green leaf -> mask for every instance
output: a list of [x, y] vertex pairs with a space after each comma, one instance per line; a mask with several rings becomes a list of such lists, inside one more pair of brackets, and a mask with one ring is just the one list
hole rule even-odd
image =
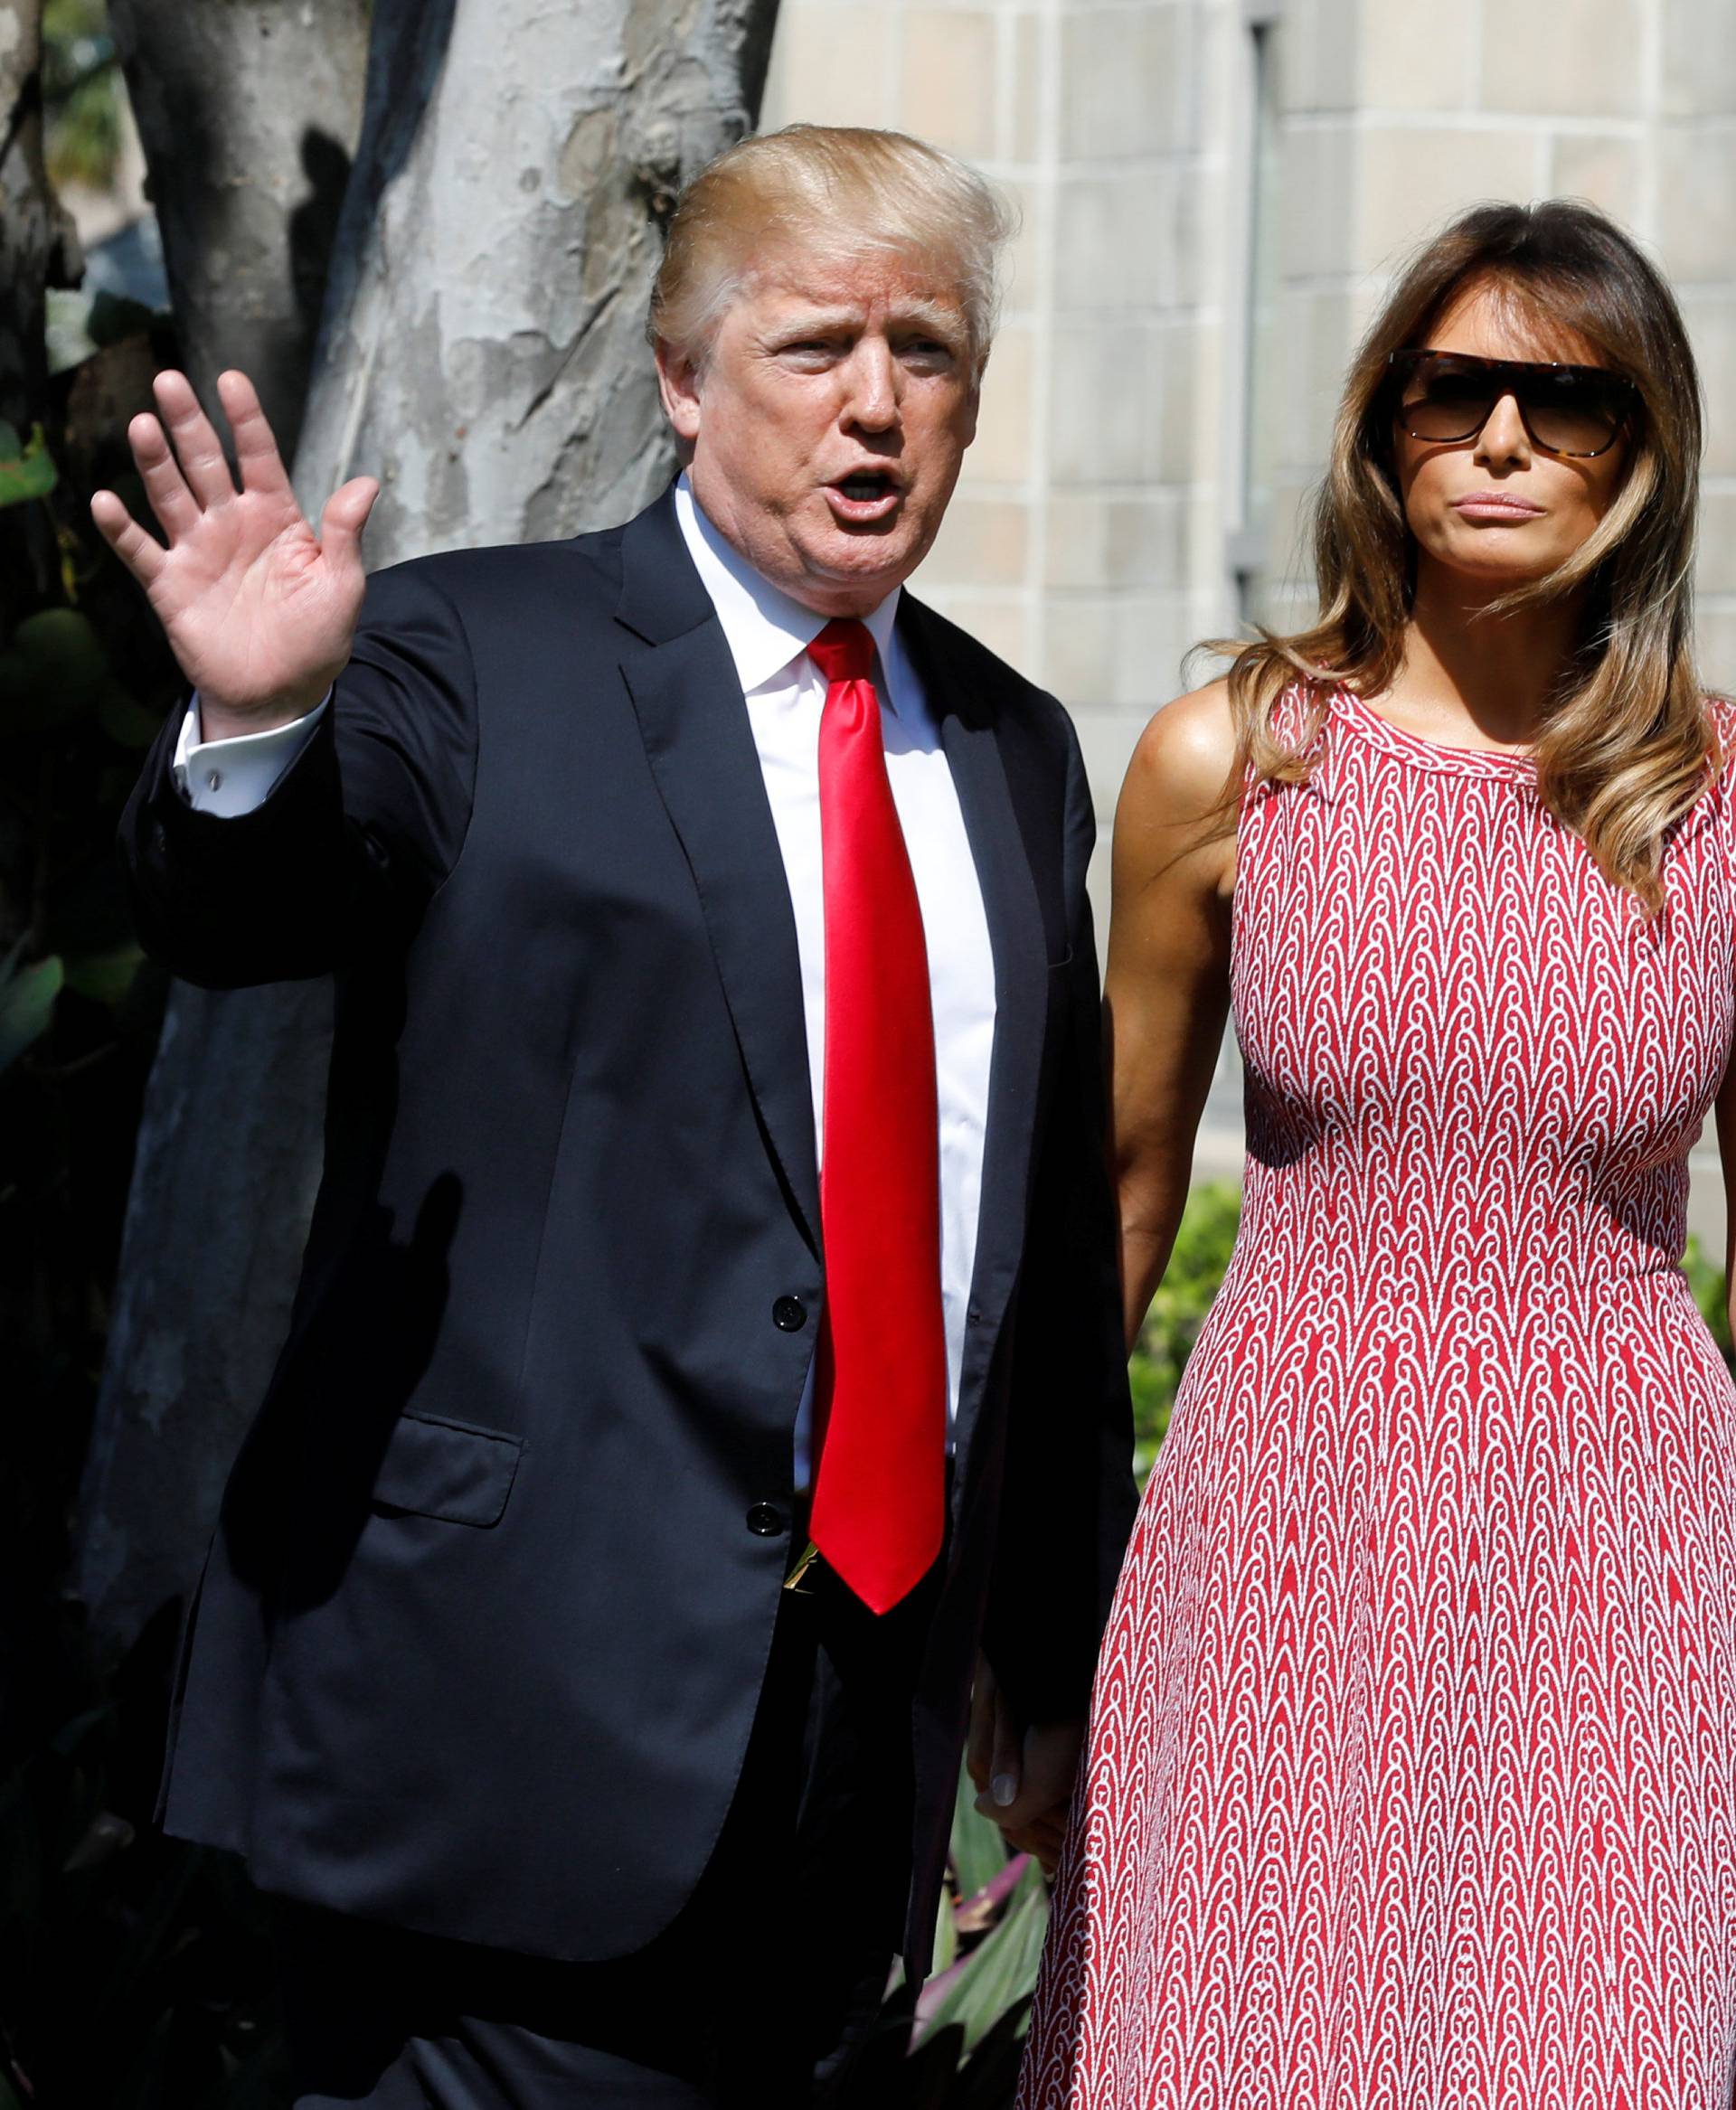
[[950, 1855], [960, 1898], [969, 1898], [985, 1887], [1002, 1870], [1009, 1857], [1004, 1837], [993, 1822], [974, 1809], [976, 1790], [967, 1772], [961, 1772], [951, 1831]]
[[63, 964], [56, 955], [27, 966], [18, 965], [16, 951], [0, 970], [0, 1073], [4, 1071], [42, 1036], [49, 1026], [64, 979]]
[[149, 747], [161, 729], [162, 718], [140, 705], [118, 682], [109, 681], [104, 684], [97, 698], [98, 721], [104, 733], [123, 748], [137, 751]]
[[962, 2024], [967, 2055], [1018, 2002], [1028, 2002], [1034, 1989], [1047, 1920], [1047, 1895], [1040, 1868], [1033, 1860], [1014, 1893], [1005, 1917], [960, 1966], [955, 1983], [929, 2019], [924, 2041], [951, 2026]]
[[950, 1894], [943, 1891], [937, 1913], [933, 1956], [929, 1967], [930, 1974], [937, 1976], [951, 1967], [958, 1956], [958, 1938], [954, 1903]]
[[144, 955], [137, 945], [128, 945], [110, 950], [71, 958], [64, 964], [65, 987], [88, 999], [112, 1008], [120, 1004], [129, 994]]
[[14, 734], [52, 731], [82, 718], [95, 707], [111, 674], [103, 645], [89, 618], [75, 608], [57, 608], [39, 611], [18, 625], [9, 648], [0, 655], [0, 731]]
[[1164, 1277], [1154, 1297], [1129, 1365], [1136, 1439], [1136, 1471], [1143, 1483], [1165, 1436], [1182, 1375], [1229, 1263], [1236, 1235], [1241, 1206], [1240, 1188], [1231, 1181], [1203, 1182], [1191, 1192]]
[[58, 478], [57, 469], [48, 451], [41, 424], [33, 425], [28, 442], [23, 441], [14, 427], [0, 420], [0, 508], [43, 497], [55, 487]]
[[1696, 1304], [1715, 1341], [1728, 1361], [1732, 1355], [1732, 1347], [1728, 1315], [1725, 1271], [1705, 1257], [1696, 1239], [1691, 1236], [1687, 1240], [1682, 1266]]

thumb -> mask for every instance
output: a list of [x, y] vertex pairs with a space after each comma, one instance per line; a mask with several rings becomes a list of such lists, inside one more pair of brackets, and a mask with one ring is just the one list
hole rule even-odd
[[319, 540], [325, 555], [341, 563], [360, 564], [360, 539], [382, 488], [377, 479], [364, 476], [349, 480], [329, 497], [322, 513]]

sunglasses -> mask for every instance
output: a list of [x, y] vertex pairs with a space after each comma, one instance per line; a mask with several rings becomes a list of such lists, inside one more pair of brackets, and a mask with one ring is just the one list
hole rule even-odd
[[1549, 362], [1504, 361], [1410, 348], [1391, 353], [1388, 366], [1398, 385], [1398, 415], [1411, 438], [1438, 444], [1467, 440], [1478, 435], [1498, 401], [1512, 395], [1533, 446], [1545, 453], [1573, 458], [1593, 458], [1610, 448], [1631, 416], [1637, 394], [1634, 382], [1608, 369]]

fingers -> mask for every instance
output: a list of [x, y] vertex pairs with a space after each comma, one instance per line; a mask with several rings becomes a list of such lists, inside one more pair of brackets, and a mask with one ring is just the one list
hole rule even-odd
[[159, 543], [134, 519], [120, 498], [111, 491], [100, 490], [93, 494], [90, 503], [91, 516], [99, 532], [137, 582], [147, 589], [163, 568], [166, 555]]
[[353, 479], [330, 496], [323, 512], [319, 537], [323, 552], [328, 559], [360, 566], [360, 539], [381, 488], [379, 483], [370, 476]]
[[235, 495], [235, 486], [215, 431], [184, 374], [167, 369], [155, 377], [154, 394], [185, 482], [200, 506], [206, 510], [228, 504]]
[[149, 413], [141, 413], [130, 420], [127, 429], [129, 446], [155, 516], [173, 542], [180, 535], [193, 532], [201, 516], [201, 509], [184, 479], [160, 420]]
[[293, 502], [292, 487], [277, 441], [251, 381], [238, 370], [227, 370], [218, 376], [217, 390], [232, 438], [244, 490]]
[[1037, 1859], [1046, 1873], [1053, 1875], [1065, 1843], [1067, 1829], [1067, 1811], [1062, 1810], [1004, 1834], [1009, 1846], [1015, 1851], [1028, 1853]]

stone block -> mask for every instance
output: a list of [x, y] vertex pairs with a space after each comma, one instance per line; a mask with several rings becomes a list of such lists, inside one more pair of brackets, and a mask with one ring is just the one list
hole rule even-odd
[[1110, 700], [1113, 678], [1115, 603], [1109, 597], [1051, 595], [1046, 607], [1043, 667], [1037, 678], [1071, 711], [1083, 711], [1106, 706]]
[[1585, 199], [1632, 227], [1640, 208], [1640, 149], [1637, 140], [1613, 135], [1569, 135], [1555, 137], [1551, 145], [1551, 169], [1547, 187], [1550, 195]]
[[1162, 492], [1135, 496], [1093, 492], [1056, 492], [1048, 498], [1044, 581], [1051, 589], [1175, 590], [1186, 584], [1188, 500], [1183, 492]]
[[1162, 410], [1148, 384], [1151, 331], [1121, 318], [1107, 317], [1100, 321], [1056, 323], [1052, 334], [1052, 380], [1049, 393], [1050, 474], [1055, 485], [1148, 485], [1161, 480]]
[[1194, 353], [1196, 347], [1194, 329], [1186, 325], [1151, 333], [1147, 340], [1146, 390], [1158, 423], [1157, 481], [1184, 487], [1211, 475], [1222, 454], [1222, 432], [1215, 389], [1209, 399], [1204, 394]]
[[1008, 315], [1033, 314], [1037, 306], [1042, 288], [1041, 262], [1047, 203], [1043, 194], [1033, 181], [1004, 179], [999, 186], [1017, 214], [1017, 228], [1007, 247], [1004, 261], [1004, 312]]
[[1061, 155], [1068, 161], [1098, 161], [1170, 153], [1185, 144], [1185, 116], [1195, 84], [1184, 61], [1189, 52], [1182, 7], [1174, 0], [1137, 7], [1086, 5], [1062, 11]]
[[1025, 325], [1005, 325], [997, 336], [984, 379], [977, 434], [966, 463], [976, 483], [1024, 484], [1030, 475], [1033, 457], [1032, 331]]
[[1358, 137], [1349, 125], [1317, 124], [1288, 133], [1283, 143], [1283, 176], [1278, 232], [1279, 268], [1288, 278], [1303, 278], [1341, 275], [1354, 267], [1355, 250], [1354, 201], [1358, 163]]
[[1045, 509], [1043, 584], [1048, 589], [1101, 590], [1111, 584], [1109, 520], [1113, 501], [1096, 491], [1057, 491], [1049, 494]]
[[1038, 679], [1031, 654], [1029, 613], [1024, 598], [1014, 596], [995, 597], [972, 594], [960, 589], [941, 588], [934, 591], [920, 587], [920, 596], [1028, 679]]
[[1258, 409], [1266, 411], [1266, 424], [1255, 428], [1256, 449], [1253, 466], [1269, 477], [1282, 460], [1326, 459], [1347, 372], [1363, 324], [1362, 303], [1354, 292], [1316, 287], [1290, 290], [1278, 304], [1267, 338], [1256, 346]]
[[1398, 112], [1449, 110], [1477, 108], [1478, 24], [1475, 6], [1427, 5], [1423, 0], [1385, 0], [1362, 9], [1358, 54], [1361, 105], [1368, 110]]
[[1011, 27], [1014, 39], [1013, 83], [1007, 128], [1002, 149], [1003, 157], [1015, 163], [1033, 164], [1044, 155], [1044, 84], [1054, 65], [1052, 50], [1054, 35], [1053, 18], [1022, 11], [1012, 16]]
[[945, 149], [968, 157], [986, 158], [997, 153], [998, 80], [996, 14], [986, 9], [924, 7], [904, 9], [899, 71], [899, 125]]
[[890, 34], [896, 13], [875, 0], [786, 0], [779, 12], [760, 123], [767, 131], [797, 121], [882, 127], [896, 122]]
[[1110, 700], [1118, 709], [1144, 717], [1183, 691], [1187, 680], [1183, 665], [1198, 640], [1190, 627], [1188, 600], [1183, 593], [1127, 594], [1117, 601], [1114, 613]]
[[1492, 200], [1526, 201], [1537, 194], [1541, 178], [1538, 136], [1532, 131], [1373, 127], [1358, 137], [1355, 162], [1356, 237], [1354, 246], [1354, 262], [1364, 270], [1394, 269], [1428, 237], [1469, 206]]
[[[1275, 48], [1279, 64], [1279, 90], [1283, 108], [1290, 113], [1349, 112], [1358, 105], [1358, 53], [1363, 30], [1363, 0], [1286, 0]], [[1382, 5], [1411, 4], [1411, 0], [1377, 0]]]
[[[1703, 597], [1718, 595], [1736, 597], [1736, 485], [1710, 485], [1703, 490], [1696, 571], [1696, 591]], [[1736, 667], [1731, 667], [1731, 677], [1736, 680]]]
[[1063, 177], [1058, 187], [1055, 266], [1055, 305], [1064, 311], [1119, 311], [1184, 305], [1194, 288], [1184, 269], [1179, 231], [1179, 173], [1165, 166], [1122, 174]]
[[1707, 688], [1726, 694], [1736, 694], [1736, 603], [1723, 606], [1703, 607], [1697, 611], [1696, 639], [1699, 670]]
[[1662, 99], [1664, 114], [1680, 116], [1724, 116], [1736, 112], [1736, 40], [1727, 0], [1655, 0], [1662, 15], [1663, 68]]
[[1736, 476], [1736, 303], [1728, 288], [1718, 293], [1691, 286], [1682, 290], [1681, 306], [1707, 396], [1707, 446], [1702, 471], [1709, 478]]
[[1659, 127], [1656, 141], [1657, 200], [1656, 221], [1658, 259], [1673, 280], [1710, 280], [1728, 284], [1736, 274], [1736, 132], [1672, 125]]
[[920, 570], [924, 582], [958, 588], [1020, 587], [1024, 581], [1029, 538], [1029, 506], [1023, 498], [969, 490], [960, 482], [934, 546]]
[[1483, 0], [1481, 107], [1491, 111], [1580, 117], [1638, 113], [1643, 98], [1642, 0]]

